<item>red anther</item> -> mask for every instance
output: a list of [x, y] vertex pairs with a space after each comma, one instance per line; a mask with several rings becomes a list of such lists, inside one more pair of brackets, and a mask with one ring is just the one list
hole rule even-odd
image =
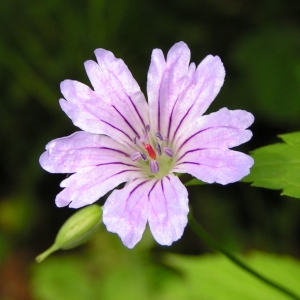
[[147, 151], [149, 156], [153, 159], [155, 160], [156, 158], [156, 154], [154, 150], [150, 144], [145, 144], [144, 146]]

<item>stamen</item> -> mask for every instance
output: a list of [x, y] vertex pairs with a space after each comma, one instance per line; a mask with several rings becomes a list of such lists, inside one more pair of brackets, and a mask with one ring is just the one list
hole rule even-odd
[[152, 160], [151, 162], [150, 160], [150, 171], [153, 173], [158, 173], [159, 170], [159, 166], [156, 160]]
[[160, 155], [162, 155], [161, 147], [160, 144], [157, 143], [156, 146], [157, 153]]
[[136, 144], [137, 144], [137, 137], [134, 137], [133, 139], [133, 143]]
[[148, 139], [148, 133], [150, 130], [150, 125], [149, 124], [145, 126], [145, 131], [144, 136], [140, 138], [140, 142], [143, 143]]
[[140, 138], [140, 142], [143, 143], [147, 140], [148, 136], [148, 132], [146, 132], [143, 137]]
[[132, 161], [137, 161], [142, 157], [140, 152], [135, 152], [133, 153], [132, 153], [130, 157]]
[[147, 160], [147, 156], [142, 152], [140, 152], [140, 154], [143, 160], [146, 161]]
[[162, 142], [164, 140], [162, 136], [158, 131], [156, 134], [156, 135]]
[[164, 147], [164, 152], [167, 156], [172, 157], [173, 157], [174, 153], [174, 152], [171, 148], [167, 147]]
[[144, 146], [147, 151], [149, 156], [153, 159], [155, 160], [156, 158], [156, 154], [154, 150], [150, 144], [145, 144]]

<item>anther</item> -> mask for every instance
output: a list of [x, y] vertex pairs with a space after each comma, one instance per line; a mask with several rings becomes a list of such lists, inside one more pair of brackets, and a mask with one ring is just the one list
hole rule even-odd
[[146, 125], [145, 130], [147, 132], [151, 131], [150, 130], [150, 125], [148, 125], [150, 124]]
[[145, 144], [144, 146], [147, 151], [149, 156], [153, 159], [155, 160], [156, 158], [156, 154], [154, 150], [150, 144]]
[[134, 137], [133, 139], [133, 143], [136, 144], [137, 144], [137, 137]]
[[161, 147], [160, 144], [157, 143], [156, 146], [157, 153], [160, 155], [162, 155]]
[[158, 173], [159, 169], [159, 166], [156, 160], [152, 160], [151, 162], [150, 160], [150, 166], [149, 164], [150, 168], [150, 171], [153, 173]]
[[167, 156], [172, 157], [173, 157], [174, 153], [174, 152], [171, 148], [167, 147], [164, 147], [164, 152]]
[[156, 134], [156, 135], [162, 142], [164, 140], [162, 136], [158, 131]]
[[148, 136], [148, 133], [146, 132], [143, 137], [140, 138], [140, 142], [143, 143], [147, 140]]
[[147, 160], [147, 156], [142, 152], [140, 152], [140, 154], [143, 160], [146, 161]]
[[132, 153], [130, 157], [132, 161], [137, 161], [142, 157], [140, 152], [135, 152], [133, 153]]

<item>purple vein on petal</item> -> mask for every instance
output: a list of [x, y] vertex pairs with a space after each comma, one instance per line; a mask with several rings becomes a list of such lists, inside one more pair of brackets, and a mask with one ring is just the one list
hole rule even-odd
[[172, 140], [174, 140], [177, 133], [183, 121], [189, 113], [192, 108], [193, 108], [194, 104], [195, 103], [193, 103], [186, 113], [181, 120], [178, 125], [175, 131], [174, 132]]
[[[178, 165], [189, 164], [200, 166], [206, 166], [212, 169], [214, 169], [218, 170], [224, 168], [224, 166], [213, 166], [206, 164], [202, 163], [198, 163], [189, 161], [185, 161], [180, 163], [176, 166], [177, 168]], [[233, 166], [235, 165], [231, 165], [229, 164], [226, 166]]]
[[[147, 180], [146, 180], [142, 182], [137, 185], [129, 194], [126, 200], [125, 201], [126, 203], [123, 211], [123, 215], [125, 215], [125, 211], [127, 210], [127, 206], [128, 202], [129, 199], [136, 190], [141, 186], [148, 182]], [[120, 220], [122, 218], [121, 214], [118, 219]], [[138, 199], [139, 201], [142, 196]], [[135, 180], [136, 179], [132, 180], [135, 181]]]
[[129, 99], [136, 112], [139, 117], [139, 119], [140, 119], [142, 123], [144, 128], [146, 127], [145, 123], [138, 110], [136, 106], [132, 100], [131, 97], [128, 96]]
[[155, 181], [154, 185], [152, 187], [148, 193], [148, 200], [152, 191], [155, 187], [158, 182], [159, 181]]
[[205, 150], [205, 148], [199, 148], [195, 149], [189, 150], [184, 153], [180, 156], [181, 157], [177, 159], [177, 163], [185, 156], [189, 153], [190, 153], [201, 150]]
[[127, 199], [127, 201], [129, 197], [134, 193], [136, 189], [148, 182], [148, 180], [146, 180], [142, 182], [137, 185], [129, 194]]
[[[100, 121], [119, 131], [121, 132], [131, 140], [130, 136], [127, 134], [122, 130], [114, 126], [108, 122], [103, 120], [104, 119], [100, 119]], [[84, 108], [86, 110], [91, 114], [97, 118], [99, 118], [99, 116], [98, 115], [94, 113], [95, 112], [88, 107], [90, 106], [87, 106], [83, 101], [82, 105]]]
[[126, 136], [127, 136], [130, 141], [132, 140], [130, 136], [122, 130], [111, 124], [106, 121], [105, 121], [101, 119], [102, 122], [108, 125], [117, 130], [121, 132]]
[[202, 166], [209, 166], [211, 168], [215, 169], [219, 169], [225, 166], [213, 166], [202, 163], [193, 162], [189, 161], [183, 161], [185, 162], [180, 162], [177, 166], [176, 164], [176, 168], [178, 165], [186, 164], [190, 164]]
[[191, 139], [195, 136], [198, 135], [198, 134], [208, 130], [212, 128], [213, 127], [207, 127], [209, 128], [202, 129], [192, 135], [182, 142], [177, 151], [178, 153], [182, 147]]
[[158, 218], [154, 208], [153, 204], [150, 200], [150, 195], [153, 190], [158, 182], [159, 181], [155, 181], [154, 185], [152, 187], [148, 193], [147, 198], [148, 198], [148, 202], [153, 208], [153, 212], [156, 216], [158, 220]]
[[96, 166], [112, 165], [120, 165], [133, 167], [138, 169], [140, 167], [138, 167], [134, 165], [121, 162], [110, 162], [106, 163], [103, 163], [95, 165]]
[[161, 182], [162, 193], [164, 197], [164, 201], [166, 206], [166, 213], [168, 217], [168, 213], [167, 202], [165, 192], [163, 181], [162, 179]]
[[[174, 140], [177, 133], [182, 123], [189, 113], [194, 106], [197, 101], [197, 99], [195, 100], [194, 101], [190, 107], [187, 111], [186, 113], [181, 120], [176, 129], [174, 132], [173, 139]], [[202, 87], [201, 89], [198, 93], [198, 95], [200, 95], [202, 91]], [[203, 86], [205, 86], [204, 83]]]
[[169, 118], [169, 122], [167, 136], [168, 141], [169, 139], [169, 138], [171, 126], [173, 119], [173, 115], [175, 106], [178, 100], [179, 96], [176, 98], [176, 100], [173, 105], [171, 113]]
[[112, 106], [122, 118], [130, 128], [131, 128], [135, 135], [139, 137], [139, 134], [137, 132], [127, 119], [128, 118], [124, 117], [122, 113], [113, 105]]
[[179, 165], [186, 164], [201, 165], [202, 165], [202, 164], [194, 162], [186, 161], [182, 162], [181, 162], [177, 164], [176, 163], [176, 167]]
[[160, 82], [158, 93], [158, 109], [157, 114], [158, 112], [157, 120], [158, 128], [158, 132], [161, 132], [160, 124], [161, 122], [160, 116], [161, 112], [161, 101], [160, 97], [161, 91], [161, 85], [162, 83]]
[[121, 154], [122, 154], [127, 157], [130, 157], [128, 154], [123, 151], [112, 148], [106, 147], [98, 147], [97, 149], [109, 150], [120, 153]]
[[136, 172], [136, 170], [123, 170], [119, 172], [111, 175], [103, 180], [101, 183], [102, 183], [111, 178], [115, 176], [119, 175], [123, 173], [130, 172]]

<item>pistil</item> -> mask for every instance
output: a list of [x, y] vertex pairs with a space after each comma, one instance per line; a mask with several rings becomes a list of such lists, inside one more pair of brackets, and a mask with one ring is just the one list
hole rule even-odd
[[156, 154], [153, 148], [150, 144], [145, 144], [144, 146], [147, 151], [149, 156], [154, 160], [156, 160]]

